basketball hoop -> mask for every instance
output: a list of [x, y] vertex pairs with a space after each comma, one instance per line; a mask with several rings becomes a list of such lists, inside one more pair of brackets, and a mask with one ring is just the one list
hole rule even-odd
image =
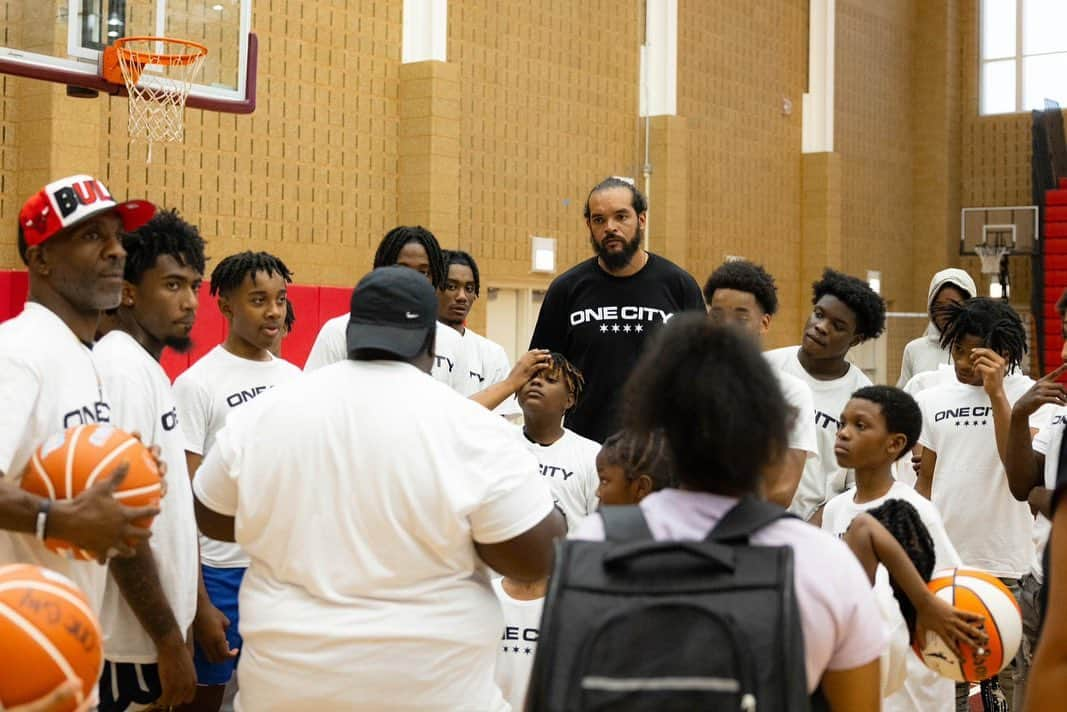
[[[164, 37], [143, 36], [120, 38], [104, 50], [102, 75], [109, 82], [126, 86], [129, 99], [128, 133], [133, 140], [143, 138], [148, 144], [148, 156], [146, 162], [150, 162], [152, 144], [158, 142], [181, 142], [184, 137], [184, 109], [192, 81], [201, 69], [208, 50], [205, 46], [191, 41]], [[149, 67], [154, 68], [149, 73], [144, 72]]]
[[1010, 246], [986, 245], [974, 245], [975, 254], [980, 258], [981, 264], [981, 273], [989, 275], [996, 275], [1000, 273], [1001, 264], [1004, 257], [1010, 254], [1012, 250]]

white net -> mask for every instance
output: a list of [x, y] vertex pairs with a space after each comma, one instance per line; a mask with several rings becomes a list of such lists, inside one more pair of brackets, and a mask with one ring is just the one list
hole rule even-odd
[[981, 273], [989, 275], [998, 274], [1000, 270], [1000, 265], [1003, 257], [1011, 253], [1011, 248], [1006, 246], [984, 245], [976, 245], [974, 249], [981, 262]]
[[182, 142], [184, 138], [184, 111], [191, 84], [201, 69], [206, 52], [203, 48], [185, 42], [160, 38], [148, 38], [127, 41], [115, 50], [129, 98], [128, 132], [131, 140], [145, 140], [148, 145], [147, 161], [151, 161], [152, 144], [160, 142]]

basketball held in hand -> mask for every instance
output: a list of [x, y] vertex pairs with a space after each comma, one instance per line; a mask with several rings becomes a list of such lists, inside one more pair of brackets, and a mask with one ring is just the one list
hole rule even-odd
[[920, 647], [920, 640], [915, 642], [915, 650], [925, 665], [944, 677], [960, 682], [978, 682], [997, 675], [1015, 656], [1022, 639], [1022, 621], [1019, 605], [1009, 589], [996, 577], [984, 572], [961, 568], [936, 572], [928, 584], [929, 591], [956, 608], [983, 616], [985, 620], [983, 627], [989, 638], [987, 645], [981, 649], [962, 643], [959, 654], [936, 635], [928, 632], [925, 644]]
[[[123, 462], [129, 467], [125, 478], [115, 490], [114, 497], [125, 505], [132, 506], [158, 505], [162, 495], [162, 481], [156, 461], [145, 445], [127, 432], [106, 424], [89, 424], [74, 427], [50, 437], [34, 453], [23, 474], [21, 485], [23, 489], [36, 495], [53, 500], [72, 499], [101, 480], [107, 480]], [[46, 537], [45, 544], [50, 550], [69, 558], [95, 560], [97, 556], [66, 541]], [[140, 527], [151, 527], [152, 517], [134, 522]]]
[[89, 710], [96, 704], [96, 685], [103, 668], [102, 634], [97, 620], [83, 592], [69, 579], [51, 570], [28, 564], [16, 564], [0, 567], [0, 685], [0, 707], [10, 707], [31, 702], [44, 696], [66, 681], [79, 682], [78, 691], [66, 712]]

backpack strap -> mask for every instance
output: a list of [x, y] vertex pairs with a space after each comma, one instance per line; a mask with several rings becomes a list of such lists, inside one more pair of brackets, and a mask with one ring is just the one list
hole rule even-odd
[[628, 541], [649, 540], [653, 539], [644, 516], [638, 505], [628, 505], [612, 506], [601, 506], [599, 511], [603, 522], [606, 541]]
[[734, 507], [729, 510], [707, 536], [705, 541], [713, 541], [731, 544], [747, 544], [751, 535], [773, 522], [783, 518], [794, 518], [794, 516], [780, 506], [756, 498], [749, 495], [742, 498]]

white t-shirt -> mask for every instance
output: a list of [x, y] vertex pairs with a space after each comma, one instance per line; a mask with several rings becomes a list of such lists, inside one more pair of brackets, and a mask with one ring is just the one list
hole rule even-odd
[[599, 485], [599, 478], [596, 467], [596, 457], [602, 446], [564, 427], [564, 434], [558, 441], [546, 446], [523, 437], [528, 449], [538, 460], [540, 472], [548, 484], [553, 496], [566, 518], [569, 531], [574, 531], [584, 518], [596, 510], [599, 502], [596, 492]]
[[[1050, 412], [1050, 417], [1034, 438], [1032, 446], [1035, 451], [1044, 456], [1043, 487], [1054, 490], [1056, 485], [1057, 471], [1067, 416], [1067, 407], [1057, 407]], [[1032, 539], [1034, 544], [1035, 556], [1031, 564], [1031, 572], [1040, 583], [1044, 581], [1043, 555], [1051, 532], [1051, 522], [1042, 514], [1038, 513], [1035, 517]]]
[[[886, 642], [876, 600], [864, 571], [848, 547], [824, 531], [795, 519], [784, 519], [768, 525], [750, 538], [753, 545], [790, 546], [794, 554], [794, 584], [803, 632], [808, 691], [812, 692], [818, 685], [825, 671], [847, 670], [864, 665], [880, 657]], [[656, 540], [703, 540], [711, 529], [736, 503], [736, 499], [707, 493], [665, 488], [649, 495], [639, 503], [650, 530]], [[589, 516], [570, 539], [604, 540], [603, 520], [599, 515]]]
[[[903, 634], [904, 645], [891, 646], [891, 652], [887, 659], [883, 658], [884, 668], [890, 670], [889, 680], [882, 690], [892, 692], [886, 697], [883, 708], [886, 712], [952, 712], [954, 703], [954, 683], [924, 666], [908, 645], [908, 632], [898, 604], [893, 594], [888, 574], [884, 566], [878, 565], [874, 589], [882, 608], [887, 631], [891, 637]], [[828, 502], [823, 513], [823, 529], [840, 538], [858, 514], [877, 508], [890, 499], [900, 499], [908, 502], [914, 506], [933, 541], [935, 553], [935, 571], [960, 566], [962, 562], [948, 535], [939, 513], [932, 503], [909, 486], [896, 481], [885, 496], [860, 504], [855, 502], [856, 487], [851, 488]], [[895, 690], [893, 678], [898, 678], [903, 671], [903, 686]]]
[[[528, 531], [552, 511], [552, 497], [517, 429], [409, 364], [388, 361], [360, 362], [347, 360], [306, 374], [300, 381], [275, 389], [230, 418], [194, 479], [194, 494], [209, 509], [235, 518], [235, 536], [251, 559], [240, 593], [241, 627], [244, 640], [237, 710], [395, 709], [400, 699], [407, 710], [504, 710], [507, 706], [492, 676], [503, 620], [484, 565], [477, 556], [473, 542], [500, 543]], [[302, 413], [300, 418], [277, 417], [277, 413]]]
[[[111, 422], [121, 429], [140, 432], [145, 443], [158, 445], [167, 468], [167, 494], [153, 523], [149, 543], [156, 561], [161, 585], [183, 636], [192, 622], [196, 608], [198, 567], [197, 531], [185, 455], [185, 439], [179, 426], [177, 408], [169, 379], [160, 364], [130, 335], [121, 331], [111, 331], [93, 348], [100, 374], [111, 401]], [[108, 576], [101, 615], [106, 659], [114, 662], [131, 663], [154, 663], [158, 659], [155, 646], [128, 605], [114, 579]]]
[[[953, 383], [957, 381], [953, 364], [941, 364], [934, 369], [918, 373], [908, 379], [902, 389], [914, 398], [917, 394], [934, 386]], [[917, 481], [917, 474], [912, 462], [911, 454], [909, 452], [894, 463], [894, 476], [898, 481], [914, 488]]]
[[492, 582], [493, 589], [500, 603], [504, 622], [503, 632], [496, 653], [495, 680], [512, 709], [517, 712], [523, 710], [534, 659], [536, 654], [540, 623], [545, 598], [522, 600], [512, 598], [503, 588], [501, 578], [494, 578]]
[[[1027, 503], [1015, 500], [1009, 489], [1006, 474], [997, 450], [994, 422], [990, 400], [982, 386], [971, 386], [956, 382], [925, 389], [916, 399], [924, 417], [919, 443], [937, 455], [930, 498], [941, 514], [947, 531], [965, 565], [984, 570], [1001, 577], [1019, 578], [1030, 569], [1032, 553], [1031, 535], [1034, 521]], [[1033, 380], [1019, 373], [1005, 377], [1004, 388], [1009, 401], [1012, 405], [1033, 384]], [[1043, 409], [1031, 417], [1031, 427], [1039, 427], [1049, 412]]]
[[[435, 335], [435, 362], [431, 373], [434, 378], [448, 385], [458, 392], [467, 395], [469, 377], [465, 359], [465, 352], [460, 334], [438, 320]], [[327, 365], [346, 360], [348, 355], [347, 344], [347, 328], [349, 321], [349, 314], [344, 314], [328, 320], [322, 326], [309, 354], [304, 367], [305, 372], [312, 371]]]
[[[463, 359], [466, 363], [468, 378], [464, 388], [460, 393], [468, 397], [483, 390], [488, 387], [506, 380], [511, 370], [511, 365], [503, 347], [487, 338], [474, 332], [468, 328], [460, 335]], [[494, 409], [494, 413], [505, 416], [518, 415], [522, 412], [514, 397], [510, 397]]]
[[837, 465], [834, 447], [841, 414], [853, 392], [872, 383], [862, 370], [851, 364], [845, 376], [831, 380], [814, 379], [803, 367], [798, 359], [799, 345], [772, 350], [764, 354], [773, 367], [798, 378], [810, 388], [814, 405], [814, 418], [818, 447], [818, 458], [809, 458], [789, 511], [805, 519], [809, 518], [820, 504], [851, 486], [851, 474]]
[[788, 448], [807, 452], [809, 458], [818, 458], [819, 454], [817, 435], [814, 420], [808, 416], [815, 410], [813, 396], [810, 388], [804, 381], [784, 371], [776, 369], [774, 373], [778, 379], [785, 401], [796, 410], [796, 416], [788, 434]]
[[[265, 391], [300, 376], [301, 372], [296, 366], [280, 358], [273, 358], [268, 361], [255, 361], [236, 356], [219, 344], [178, 377], [174, 383], [174, 394], [178, 407], [179, 421], [185, 437], [185, 450], [205, 457], [214, 444], [216, 436], [234, 409], [251, 401]], [[236, 544], [218, 541], [200, 534], [200, 553], [203, 564], [217, 568], [242, 568], [248, 566], [248, 558]], [[286, 419], [292, 417], [290, 413], [279, 417]]]
[[[37, 447], [50, 436], [77, 425], [110, 421], [110, 404], [96, 370], [94, 355], [56, 314], [35, 302], [27, 302], [22, 313], [0, 325], [0, 468], [8, 484], [19, 486], [25, 467]], [[31, 534], [0, 531], [0, 563], [32, 563], [57, 571], [74, 581], [86, 595], [94, 611], [100, 611], [107, 570], [95, 562], [69, 560], [51, 552]]]

